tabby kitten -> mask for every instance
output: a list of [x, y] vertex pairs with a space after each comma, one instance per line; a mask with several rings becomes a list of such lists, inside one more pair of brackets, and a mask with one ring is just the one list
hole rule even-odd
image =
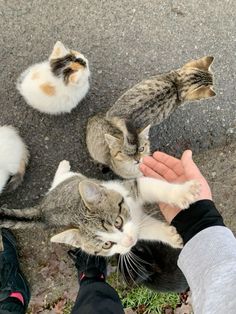
[[[10, 126], [1, 126], [0, 129], [0, 194], [4, 189], [9, 192], [17, 188], [22, 181], [25, 173], [26, 166], [28, 162], [29, 153], [25, 144], [14, 127]], [[11, 177], [9, 182], [9, 177]]]
[[177, 108], [186, 101], [193, 101], [215, 96], [215, 92], [213, 90], [213, 76], [210, 70], [210, 66], [212, 63], [214, 58], [209, 56], [196, 60], [192, 60], [179, 69], [171, 71], [167, 73], [151, 77], [134, 86], [122, 95], [109, 110], [107, 113], [108, 117], [119, 117], [129, 119], [131, 119], [135, 127], [141, 128], [150, 124], [155, 125], [160, 123], [164, 120]]
[[121, 272], [126, 282], [130, 285], [143, 285], [156, 291], [169, 292], [183, 292], [187, 290], [188, 284], [184, 275], [177, 265], [178, 258], [181, 251], [180, 249], [173, 248], [163, 243], [155, 241], [147, 241], [141, 240], [135, 245], [127, 255], [119, 256], [118, 264], [120, 272]]
[[147, 127], [137, 134], [136, 130], [133, 129], [131, 123], [125, 120], [115, 117], [108, 119], [106, 115], [101, 113], [94, 116], [88, 120], [86, 138], [86, 142], [88, 150], [92, 158], [96, 161], [111, 168], [116, 174], [123, 178], [135, 178], [143, 175], [139, 169], [139, 163], [143, 157], [150, 154], [149, 132], [150, 126]]
[[8, 228], [28, 228], [37, 226], [42, 227], [56, 227], [62, 229], [62, 232], [52, 237], [50, 241], [69, 244], [75, 247], [79, 247], [86, 252], [94, 255], [111, 256], [117, 253], [126, 255], [139, 239], [154, 240], [167, 243], [174, 247], [182, 247], [182, 241], [175, 228], [145, 214], [143, 210], [144, 204], [162, 202], [172, 204], [180, 208], [187, 208], [189, 204], [195, 201], [199, 191], [199, 184], [195, 181], [188, 181], [183, 184], [173, 184], [152, 178], [142, 177], [135, 180], [119, 181], [100, 181], [88, 178], [79, 173], [70, 172], [69, 162], [63, 160], [57, 169], [51, 189], [38, 206], [22, 209], [0, 209], [0, 226]]
[[48, 60], [31, 66], [25, 71], [21, 75], [17, 83], [17, 88], [28, 104], [39, 111], [50, 114], [57, 114], [69, 112], [84, 98], [88, 91], [89, 87], [89, 77], [90, 73], [89, 69], [88, 60], [79, 52], [66, 48], [59, 40], [55, 45], [51, 54]]

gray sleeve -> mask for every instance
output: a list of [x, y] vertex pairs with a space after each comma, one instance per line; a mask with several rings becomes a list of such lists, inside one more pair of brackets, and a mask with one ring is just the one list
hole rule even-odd
[[185, 245], [178, 259], [178, 265], [186, 277], [192, 293], [192, 303], [194, 311], [194, 314], [224, 314], [222, 313], [232, 314], [236, 314], [236, 299], [235, 295], [236, 287], [236, 240], [233, 234], [228, 228], [221, 226], [213, 226], [205, 229], [197, 234]]

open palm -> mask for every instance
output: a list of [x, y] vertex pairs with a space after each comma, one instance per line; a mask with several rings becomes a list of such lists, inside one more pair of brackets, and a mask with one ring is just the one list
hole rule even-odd
[[[192, 159], [192, 153], [190, 150], [186, 150], [180, 159], [175, 158], [167, 154], [160, 152], [156, 152], [151, 156], [145, 157], [142, 164], [140, 165], [140, 169], [145, 176], [147, 176], [167, 181], [171, 183], [182, 183], [188, 180], [197, 180], [201, 185], [201, 190], [199, 196], [197, 200], [208, 199], [212, 200], [212, 196], [210, 188], [206, 180], [203, 176], [198, 168]], [[170, 222], [176, 216], [180, 209], [171, 206], [167, 204], [159, 204], [161, 210], [167, 221]]]

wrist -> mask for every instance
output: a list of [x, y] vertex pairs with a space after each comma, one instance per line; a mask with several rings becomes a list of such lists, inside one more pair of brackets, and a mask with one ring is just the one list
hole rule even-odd
[[188, 209], [180, 211], [174, 218], [170, 223], [176, 228], [178, 232], [182, 237], [185, 244], [200, 231], [209, 227], [219, 225], [224, 226], [223, 218], [216, 208], [213, 201], [208, 199], [203, 199], [205, 200], [200, 200], [190, 205]]

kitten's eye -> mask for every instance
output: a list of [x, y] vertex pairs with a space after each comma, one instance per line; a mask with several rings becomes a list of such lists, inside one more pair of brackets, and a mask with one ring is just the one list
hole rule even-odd
[[110, 249], [113, 245], [114, 243], [110, 241], [108, 241], [104, 243], [102, 247], [104, 248], [102, 249]]
[[143, 152], [144, 151], [144, 147], [140, 147], [139, 150], [139, 152]]
[[114, 224], [117, 229], [121, 229], [123, 225], [123, 220], [121, 216], [117, 216], [115, 223], [116, 224]]

